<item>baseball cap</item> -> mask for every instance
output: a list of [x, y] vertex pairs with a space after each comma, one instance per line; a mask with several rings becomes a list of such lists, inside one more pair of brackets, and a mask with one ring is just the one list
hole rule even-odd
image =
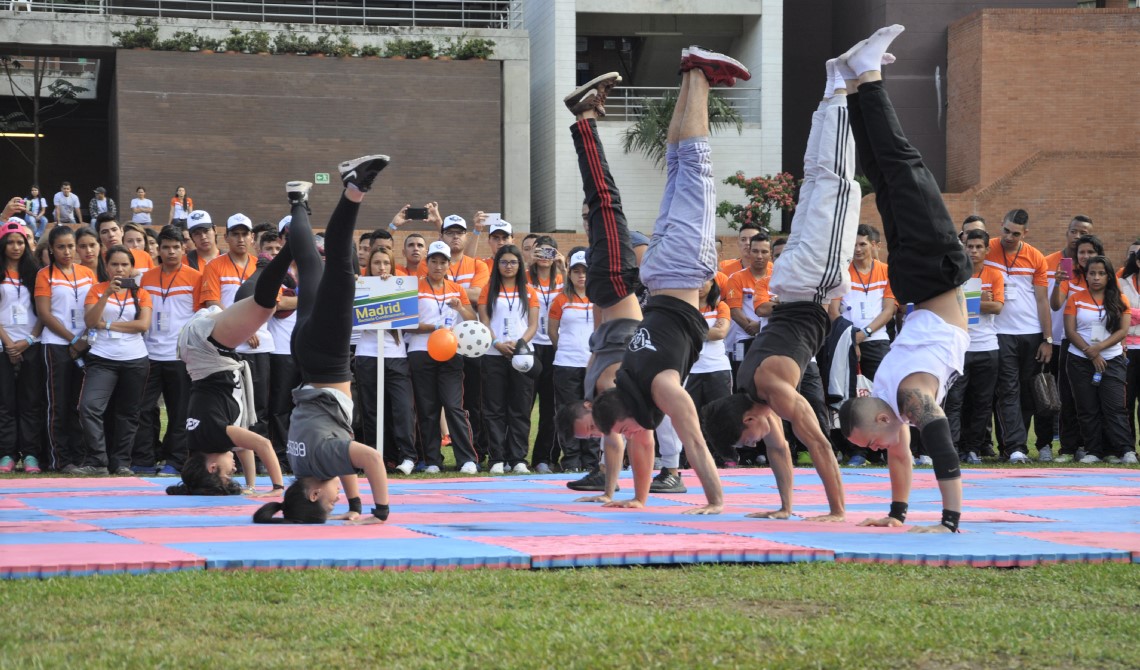
[[291, 215], [285, 215], [279, 222], [277, 226], [279, 233], [283, 233], [288, 230], [291, 223], [292, 217]]
[[204, 210], [195, 210], [189, 214], [187, 225], [189, 231], [199, 227], [213, 227], [212, 219], [208, 212]]
[[573, 254], [570, 259], [569, 267], [571, 268], [575, 267], [579, 265], [587, 265], [586, 254], [585, 250], [581, 250]]
[[630, 231], [630, 239], [632, 247], [647, 246], [650, 244], [650, 239], [644, 234], [638, 231]]
[[94, 189], [94, 192], [100, 194], [104, 194], [106, 193], [106, 189], [101, 186]]
[[226, 227], [227, 231], [239, 226], [243, 226], [252, 231], [253, 224], [250, 218], [241, 213], [237, 213], [228, 218]]
[[427, 254], [425, 258], [429, 258], [435, 254], [439, 254], [443, 255], [450, 260], [451, 256], [450, 246], [446, 243], [441, 241], [435, 241], [429, 245]]
[[10, 217], [4, 224], [0, 225], [0, 238], [10, 233], [16, 233], [25, 234], [25, 222], [21, 219], [17, 217]]
[[488, 229], [488, 234], [491, 235], [502, 232], [508, 236], [512, 236], [512, 227], [509, 222], [500, 219], [497, 223], [491, 224]]
[[466, 230], [467, 226], [465, 219], [458, 215], [453, 214], [446, 217], [443, 221], [441, 231], [453, 227], [460, 227]]

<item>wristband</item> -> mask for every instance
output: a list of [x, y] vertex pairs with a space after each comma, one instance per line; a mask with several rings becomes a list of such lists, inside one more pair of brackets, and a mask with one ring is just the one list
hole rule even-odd
[[360, 497], [354, 497], [348, 499], [349, 511], [359, 514], [362, 512], [362, 506]]
[[29, 346], [36, 344], [36, 341], [34, 337], [30, 336], [26, 337], [25, 339]]
[[388, 228], [393, 231], [398, 231], [398, 226], [393, 222], [388, 223]]
[[959, 524], [961, 513], [959, 512], [942, 509], [942, 515], [941, 524], [954, 533], [959, 533]]
[[82, 338], [82, 333], [78, 335], [77, 335], [71, 340], [70, 345], [73, 346]]
[[908, 509], [908, 502], [903, 502], [891, 501], [890, 510], [888, 516], [897, 520], [901, 523], [905, 523]]
[[272, 490], [275, 491], [281, 490], [285, 490], [285, 486], [282, 484], [273, 484], [272, 486]]
[[381, 520], [382, 521], [386, 521], [389, 516], [389, 505], [376, 505], [372, 510], [372, 515]]

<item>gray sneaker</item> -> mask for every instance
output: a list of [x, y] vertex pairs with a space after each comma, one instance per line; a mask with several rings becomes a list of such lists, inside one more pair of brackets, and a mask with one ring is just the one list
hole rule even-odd
[[564, 104], [572, 113], [579, 114], [592, 108], [599, 118], [606, 116], [604, 105], [609, 91], [623, 80], [618, 72], [610, 72], [599, 76], [580, 86], [564, 98]]
[[680, 476], [675, 472], [668, 469], [663, 469], [651, 480], [650, 493], [684, 493], [688, 490], [684, 485]]
[[1136, 452], [1132, 451], [1128, 451], [1121, 459], [1121, 463], [1125, 464], [1134, 465], [1139, 463]]
[[536, 467], [535, 472], [538, 474], [552, 474], [553, 472], [549, 464], [545, 463], [539, 463]]
[[1044, 463], [1054, 461], [1051, 447], [1046, 446], [1039, 449], [1038, 452], [1038, 461]]
[[73, 474], [84, 476], [108, 476], [110, 473], [106, 467], [86, 466], [79, 466], [74, 469]]
[[117, 476], [134, 476], [137, 474], [129, 467], [125, 466], [121, 466], [115, 470], [114, 474]]

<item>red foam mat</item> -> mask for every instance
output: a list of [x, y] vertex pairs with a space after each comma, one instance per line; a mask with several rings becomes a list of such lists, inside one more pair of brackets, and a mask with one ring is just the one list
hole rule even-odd
[[93, 574], [119, 572], [147, 572], [205, 568], [205, 559], [190, 553], [159, 546], [127, 544], [56, 544], [34, 545], [8, 545], [0, 555], [0, 578], [47, 577], [61, 575], [79, 576]]
[[314, 525], [275, 524], [256, 525], [252, 524], [248, 526], [228, 527], [124, 529], [112, 531], [114, 534], [147, 543], [162, 544], [209, 542], [244, 542], [257, 541], [399, 539], [421, 538], [427, 536], [398, 526], [380, 525], [334, 525], [330, 524]]

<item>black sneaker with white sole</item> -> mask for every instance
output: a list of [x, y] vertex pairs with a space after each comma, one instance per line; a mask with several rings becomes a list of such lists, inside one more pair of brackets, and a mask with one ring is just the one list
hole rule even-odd
[[375, 178], [390, 163], [390, 158], [385, 155], [369, 155], [342, 162], [338, 167], [342, 182], [346, 187], [351, 184], [363, 193], [369, 191]]
[[650, 487], [650, 493], [686, 493], [687, 489], [684, 485], [680, 476], [674, 471], [664, 468], [652, 479]]
[[[577, 491], [605, 491], [605, 473], [599, 468], [595, 468], [579, 480], [569, 481], [565, 484], [569, 489]], [[620, 491], [620, 487], [616, 487], [615, 492]]]

